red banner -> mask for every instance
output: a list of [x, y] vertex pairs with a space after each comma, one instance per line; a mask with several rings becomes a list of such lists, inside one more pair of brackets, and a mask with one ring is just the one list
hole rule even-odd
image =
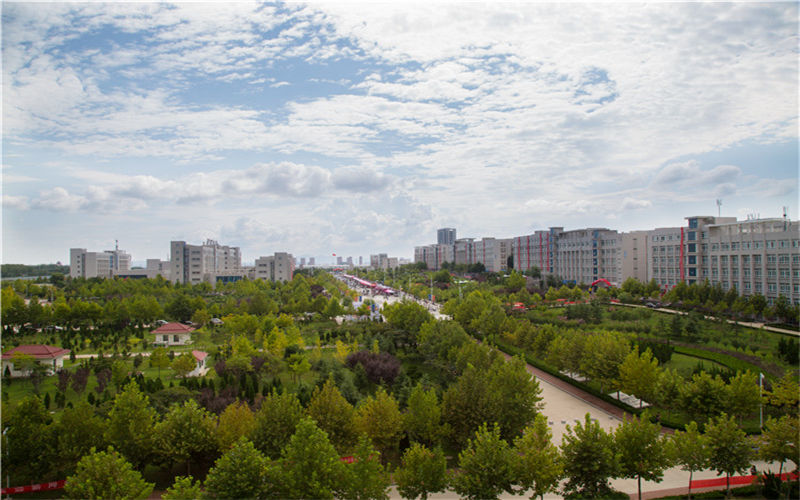
[[[696, 480], [691, 481], [691, 489], [710, 487], [725, 486], [727, 483], [725, 476], [720, 478]], [[749, 485], [758, 477], [753, 475], [747, 476], [732, 476], [730, 479], [730, 485]], [[784, 480], [790, 479], [792, 480], [797, 479], [798, 475], [793, 473], [785, 473], [781, 475], [781, 479]]]
[[59, 480], [59, 481], [23, 486], [4, 488], [0, 491], [1, 495], [25, 493], [39, 491], [43, 491], [61, 489], [65, 486], [66, 480]]

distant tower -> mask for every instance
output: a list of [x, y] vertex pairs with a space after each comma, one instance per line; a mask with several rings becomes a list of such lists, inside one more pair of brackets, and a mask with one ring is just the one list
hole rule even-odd
[[716, 199], [716, 204], [718, 208], [718, 217], [722, 216], [721, 215], [721, 213], [722, 199]]
[[444, 245], [454, 245], [456, 238], [456, 228], [442, 228], [437, 230], [437, 244]]

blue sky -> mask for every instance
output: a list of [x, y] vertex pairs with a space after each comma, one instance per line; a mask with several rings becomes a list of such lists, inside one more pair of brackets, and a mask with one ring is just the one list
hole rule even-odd
[[791, 219], [798, 219], [798, 7], [796, 3], [505, 4], [449, 3], [356, 4], [333, 2], [308, 4], [208, 3], [2, 3], [3, 108], [3, 263], [67, 262], [69, 248], [109, 249], [117, 238], [136, 261], [168, 257], [170, 239], [198, 243], [206, 238], [241, 247], [245, 262], [281, 250], [304, 256], [388, 254], [411, 258], [414, 246], [434, 242], [436, 227], [457, 227], [459, 237], [510, 237], [553, 226], [631, 230], [680, 225], [686, 215], [717, 214], [715, 199], [721, 198], [723, 215], [777, 217], [787, 205]]

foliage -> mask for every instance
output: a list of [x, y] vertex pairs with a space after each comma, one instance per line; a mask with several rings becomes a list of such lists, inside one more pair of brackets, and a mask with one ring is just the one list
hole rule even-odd
[[190, 400], [180, 405], [173, 405], [162, 421], [155, 425], [155, 439], [158, 453], [167, 460], [174, 463], [186, 462], [188, 475], [191, 461], [216, 449], [214, 438], [216, 426], [216, 419], [203, 408], [198, 407], [197, 401]]
[[109, 498], [128, 499], [146, 499], [151, 493], [155, 484], [145, 482], [140, 473], [134, 469], [124, 458], [110, 446], [105, 452], [92, 449], [89, 454], [83, 457], [78, 464], [76, 473], [67, 478], [64, 490], [66, 498], [83, 499], [105, 499]]
[[515, 461], [516, 457], [513, 450], [506, 441], [502, 439], [499, 426], [495, 424], [490, 430], [486, 424], [482, 424], [459, 455], [459, 472], [453, 476], [451, 484], [453, 489], [464, 498], [471, 499], [487, 499], [498, 498], [502, 492], [513, 493]]
[[4, 407], [3, 416], [5, 428], [3, 434], [2, 450], [3, 454], [3, 469], [6, 474], [14, 478], [15, 484], [27, 484], [41, 478], [39, 476], [46, 470], [48, 458], [47, 442], [43, 438], [51, 421], [49, 414], [39, 398], [31, 396], [22, 400], [8, 415]]
[[699, 432], [696, 422], [692, 421], [686, 427], [686, 431], [676, 431], [671, 438], [669, 450], [675, 463], [681, 466], [682, 469], [690, 472], [689, 481], [689, 494], [691, 497], [691, 485], [693, 472], [702, 470], [708, 467], [710, 456], [710, 451], [708, 439], [705, 435]]
[[355, 415], [355, 425], [357, 430], [369, 437], [373, 445], [381, 451], [384, 455], [396, 449], [403, 432], [403, 422], [397, 401], [381, 387], [375, 395], [367, 398], [358, 408]]
[[249, 437], [256, 427], [256, 417], [245, 402], [237, 401], [231, 404], [220, 414], [215, 433], [215, 437], [218, 449], [223, 452], [228, 449], [242, 437]]
[[261, 407], [255, 415], [255, 426], [250, 436], [256, 448], [270, 458], [274, 459], [279, 457], [282, 450], [295, 432], [297, 425], [303, 417], [303, 408], [295, 393], [278, 393], [273, 391], [262, 400]]
[[204, 483], [205, 492], [212, 498], [260, 498], [268, 495], [271, 484], [270, 478], [271, 470], [269, 460], [258, 451], [249, 440], [243, 438], [235, 443], [233, 447], [221, 456], [210, 470]]
[[170, 362], [167, 351], [164, 347], [157, 347], [152, 350], [148, 359], [148, 363], [150, 367], [157, 368], [160, 377], [161, 368], [162, 369], [169, 367]]
[[619, 365], [619, 376], [621, 389], [642, 399], [652, 402], [656, 394], [654, 390], [661, 374], [657, 360], [653, 358], [652, 352], [647, 348], [640, 356], [638, 347], [635, 347], [625, 358], [623, 362]]
[[156, 416], [155, 410], [149, 406], [148, 397], [140, 391], [138, 385], [134, 382], [130, 382], [115, 398], [114, 403], [109, 413], [108, 426], [106, 430], [106, 440], [136, 467], [145, 463], [153, 451], [154, 447], [154, 428]]
[[547, 418], [541, 414], [537, 414], [533, 425], [527, 427], [514, 443], [514, 452], [520, 457], [516, 462], [515, 478], [522, 491], [532, 490], [531, 499], [555, 491], [562, 476], [564, 470], [560, 452], [552, 442], [552, 433], [547, 423]]
[[619, 458], [615, 450], [613, 436], [605, 432], [596, 421], [592, 421], [588, 412], [583, 423], [578, 422], [574, 427], [567, 425], [567, 430], [563, 437], [561, 448], [564, 461], [564, 471], [567, 478], [564, 490], [567, 494], [576, 493], [583, 496], [595, 498], [610, 492], [609, 479], [616, 476], [619, 470]]
[[316, 388], [306, 409], [308, 415], [315, 420], [320, 429], [326, 432], [334, 446], [340, 451], [344, 451], [354, 443], [356, 435], [354, 415], [355, 411], [352, 405], [344, 398], [332, 379], [330, 377], [321, 388]]
[[339, 459], [339, 455], [333, 445], [329, 440], [327, 433], [318, 427], [314, 421], [308, 418], [304, 418], [298, 424], [295, 433], [282, 453], [281, 466], [283, 473], [281, 478], [285, 488], [284, 494], [285, 498], [299, 498], [332, 499], [342, 489], [345, 472], [345, 465]]
[[709, 444], [709, 467], [716, 470], [721, 474], [726, 474], [728, 494], [730, 490], [730, 476], [735, 473], [744, 473], [750, 465], [753, 453], [747, 435], [736, 424], [735, 419], [722, 412], [720, 416], [712, 418], [706, 425], [705, 431]]
[[665, 443], [660, 434], [661, 428], [659, 424], [650, 422], [648, 413], [646, 412], [639, 417], [634, 417], [623, 422], [614, 432], [614, 438], [616, 449], [619, 455], [620, 475], [625, 478], [637, 478], [639, 498], [641, 499], [641, 480], [661, 482], [664, 471], [669, 465], [669, 459]]
[[389, 500], [388, 491], [391, 479], [381, 463], [379, 454], [371, 445], [367, 436], [361, 435], [357, 444], [352, 463], [345, 465], [344, 485], [340, 488], [339, 498], [357, 500], [367, 500], [372, 499]]
[[447, 486], [447, 465], [443, 452], [439, 448], [430, 450], [420, 443], [414, 443], [403, 453], [402, 463], [395, 475], [398, 491], [403, 498], [416, 499], [417, 497], [426, 500], [429, 494], [444, 491]]
[[401, 364], [398, 358], [386, 352], [380, 353], [374, 353], [366, 350], [362, 350], [348, 355], [346, 359], [346, 363], [351, 369], [358, 365], [362, 366], [369, 380], [374, 384], [384, 383], [385, 384], [392, 384], [400, 372]]
[[174, 478], [173, 483], [165, 492], [161, 497], [164, 500], [187, 500], [198, 499], [202, 497], [202, 490], [200, 481], [195, 482], [191, 476], [178, 476]]
[[175, 357], [170, 366], [178, 377], [182, 378], [187, 376], [187, 374], [196, 368], [196, 362], [194, 357], [189, 353], [184, 353], [179, 356]]
[[792, 461], [795, 465], [795, 469], [799, 465], [798, 460], [799, 455], [798, 440], [800, 433], [800, 419], [796, 416], [784, 415], [778, 419], [768, 418], [765, 424], [759, 440], [759, 447], [758, 454], [760, 458], [768, 462], [780, 462], [780, 472], [783, 472], [783, 466], [786, 461]]
[[448, 432], [448, 427], [442, 424], [442, 410], [435, 389], [427, 389], [420, 383], [413, 388], [407, 402], [407, 410], [403, 416], [404, 428], [410, 440], [429, 445], [436, 445]]
[[741, 423], [742, 418], [751, 414], [757, 410], [762, 398], [760, 392], [757, 375], [748, 371], [746, 372], [740, 372], [730, 379], [726, 392], [727, 398], [726, 409], [734, 416], [738, 417]]
[[680, 390], [680, 405], [693, 419], [700, 420], [705, 420], [724, 411], [727, 398], [727, 387], [724, 381], [718, 375], [712, 378], [709, 374], [704, 372], [694, 374], [691, 381], [683, 385]]
[[76, 465], [81, 458], [90, 453], [91, 448], [100, 449], [105, 447], [104, 433], [107, 421], [95, 414], [94, 408], [84, 401], [71, 408], [67, 408], [62, 412], [60, 420], [54, 424], [52, 433], [55, 437], [57, 463], [64, 477], [73, 472]]

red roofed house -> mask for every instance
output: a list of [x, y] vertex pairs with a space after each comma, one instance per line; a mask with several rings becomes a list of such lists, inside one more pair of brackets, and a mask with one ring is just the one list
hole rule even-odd
[[15, 367], [15, 361], [19, 364], [20, 358], [28, 356], [33, 358], [48, 368], [48, 374], [52, 374], [63, 367], [63, 358], [69, 354], [71, 350], [47, 345], [22, 345], [11, 349], [2, 355], [2, 374], [8, 367], [9, 372], [12, 377], [24, 377], [30, 375], [30, 370], [24, 370], [19, 366]]
[[208, 369], [205, 363], [208, 355], [208, 353], [203, 351], [193, 350], [191, 353], [195, 360], [197, 364], [196, 368], [190, 372], [185, 376], [189, 377], [204, 376], [208, 370]]
[[194, 329], [193, 327], [175, 322], [167, 323], [150, 332], [155, 334], [154, 344], [167, 346], [184, 345], [191, 343], [191, 333]]

